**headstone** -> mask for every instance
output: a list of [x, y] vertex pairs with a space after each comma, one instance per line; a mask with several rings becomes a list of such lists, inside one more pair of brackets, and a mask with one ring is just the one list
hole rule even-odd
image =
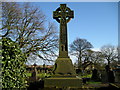
[[100, 76], [97, 69], [93, 69], [95, 70], [92, 70], [92, 75], [91, 80], [96, 81], [100, 81]]
[[28, 83], [32, 83], [37, 81], [38, 80], [37, 75], [37, 71], [36, 66], [38, 65], [34, 64], [32, 66], [32, 70], [33, 70], [31, 74], [31, 77], [29, 77], [28, 82]]
[[56, 9], [57, 10], [53, 12], [53, 17], [59, 24], [60, 22], [60, 28], [59, 43], [59, 55], [56, 61], [55, 62], [53, 73], [54, 75], [50, 78], [45, 79], [45, 87], [58, 87], [62, 88], [65, 87], [63, 88], [68, 87], [81, 87], [81, 79], [76, 78], [76, 73], [73, 65], [71, 60], [68, 55], [68, 47], [67, 32], [67, 23], [74, 17], [73, 13], [74, 13], [71, 9], [66, 6], [66, 4], [60, 4], [60, 7]]
[[107, 73], [105, 70], [102, 70], [101, 73], [101, 82], [103, 83], [107, 83], [108, 82], [108, 78]]
[[36, 81], [37, 79], [37, 71], [36, 66], [38, 65], [34, 64], [33, 67], [33, 71], [31, 77], [33, 81]]
[[112, 70], [110, 70], [108, 74], [108, 82], [113, 83], [115, 82], [115, 79], [114, 74]]
[[114, 68], [115, 77], [115, 81], [116, 83], [120, 83], [120, 66], [119, 64], [116, 68], [115, 70]]
[[105, 65], [107, 66], [105, 67], [107, 76], [108, 81], [107, 82], [113, 83], [114, 81], [114, 74], [112, 70], [111, 70], [109, 65]]
[[104, 72], [102, 72], [101, 77], [101, 81], [104, 83], [114, 83], [115, 79], [113, 71], [110, 69], [109, 65], [106, 65]]

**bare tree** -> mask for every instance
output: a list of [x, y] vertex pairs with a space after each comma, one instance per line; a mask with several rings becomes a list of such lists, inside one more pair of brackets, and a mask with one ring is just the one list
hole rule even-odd
[[101, 51], [103, 55], [105, 60], [107, 60], [107, 63], [110, 68], [111, 61], [112, 62], [117, 59], [118, 55], [117, 57], [117, 48], [116, 50], [115, 46], [109, 45], [105, 45], [101, 47]]
[[12, 32], [13, 34], [13, 29], [15, 28], [17, 24], [20, 19], [20, 12], [19, 5], [14, 2], [12, 3], [6, 2], [2, 2], [2, 26], [0, 30], [1, 30], [1, 33], [2, 37], [7, 37], [11, 35]]
[[93, 64], [92, 60], [93, 58], [93, 56], [92, 56], [94, 52], [95, 51], [93, 51], [89, 49], [87, 50], [85, 50], [82, 54], [82, 67], [84, 71], [88, 66], [89, 66]]
[[82, 58], [83, 62], [82, 67], [83, 65], [83, 69], [85, 69], [89, 66], [91, 66], [91, 70], [94, 66], [94, 68], [101, 69], [103, 67], [104, 63], [104, 61], [102, 53], [99, 51], [95, 51], [88, 49], [90, 50], [85, 50], [83, 53]]
[[82, 56], [84, 51], [88, 50], [93, 47], [92, 44], [85, 39], [82, 39], [78, 38], [71, 43], [73, 44], [70, 44], [70, 53], [71, 51], [72, 55], [75, 55], [78, 59], [78, 68], [81, 68], [82, 66]]
[[29, 3], [25, 3], [22, 5], [18, 4], [20, 3], [10, 2], [4, 2], [2, 5], [3, 9], [2, 11], [3, 11], [2, 15], [3, 19], [2, 20], [3, 24], [1, 29], [3, 33], [2, 36], [3, 37], [8, 37], [15, 41], [15, 42], [19, 44], [20, 47], [23, 52], [24, 53], [28, 56], [33, 54], [38, 56], [43, 60], [51, 60], [50, 56], [54, 56], [56, 55], [54, 51], [56, 51], [55, 49], [57, 48], [58, 44], [58, 38], [56, 28], [54, 24], [49, 22], [48, 26], [46, 28], [45, 24], [49, 21], [46, 21], [46, 19], [45, 15], [42, 13], [43, 12], [34, 6], [29, 5]]
[[95, 68], [99, 70], [104, 69], [105, 62], [104, 57], [102, 53], [103, 52], [98, 51], [94, 51], [91, 56], [92, 56], [92, 59], [91, 60], [94, 66], [94, 68]]

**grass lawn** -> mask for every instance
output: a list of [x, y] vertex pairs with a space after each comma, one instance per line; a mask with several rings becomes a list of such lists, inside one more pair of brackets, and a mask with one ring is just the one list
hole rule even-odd
[[[46, 75], [48, 77], [52, 75], [45, 73], [40, 73], [36, 75], [38, 76], [36, 77], [44, 78]], [[27, 77], [31, 77], [32, 73], [26, 73]]]
[[101, 84], [101, 82], [89, 81], [88, 80], [87, 84]]
[[27, 77], [31, 77], [31, 73], [26, 73]]
[[84, 75], [79, 74], [78, 77], [83, 78], [91, 78], [92, 76], [92, 74], [88, 74]]
[[91, 78], [92, 76], [92, 74], [89, 74], [81, 76], [81, 78]]

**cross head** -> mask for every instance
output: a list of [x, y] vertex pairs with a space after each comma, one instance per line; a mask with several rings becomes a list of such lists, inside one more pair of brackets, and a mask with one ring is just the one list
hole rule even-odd
[[74, 18], [74, 14], [73, 16], [74, 13], [70, 8], [66, 7], [66, 4], [60, 4], [60, 7], [55, 10], [57, 11], [53, 11], [53, 18], [56, 19], [57, 22], [60, 23], [60, 21], [64, 20], [64, 22], [65, 20], [67, 24], [71, 19], [72, 18]]

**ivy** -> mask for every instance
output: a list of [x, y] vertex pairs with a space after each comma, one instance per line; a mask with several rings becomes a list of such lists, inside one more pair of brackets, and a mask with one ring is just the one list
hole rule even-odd
[[4, 38], [0, 39], [2, 40], [2, 51], [1, 50], [0, 52], [2, 52], [2, 84], [2, 88], [26, 88], [27, 81], [26, 80], [26, 71], [25, 67], [26, 57], [21, 51], [18, 44], [14, 42], [9, 38]]

